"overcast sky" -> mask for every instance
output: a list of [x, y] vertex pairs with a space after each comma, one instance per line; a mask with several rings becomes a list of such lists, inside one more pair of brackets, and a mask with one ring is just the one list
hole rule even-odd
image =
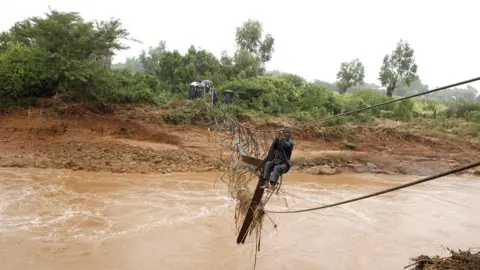
[[[480, 39], [479, 30], [480, 0], [439, 0], [435, 1], [391, 0], [335, 0], [327, 1], [299, 0], [293, 1], [253, 0], [232, 1], [224, 0], [180, 0], [162, 1], [140, 0], [133, 1], [91, 0], [3, 0], [0, 21], [0, 30], [7, 30], [15, 22], [30, 16], [38, 16], [48, 11], [48, 6], [61, 11], [79, 11], [84, 18], [104, 20], [114, 17], [122, 20], [125, 26], [142, 44], [133, 44], [130, 50], [119, 53], [115, 61], [123, 61], [125, 57], [137, 55], [141, 50], [157, 44], [159, 40], [165, 40], [168, 48], [185, 52], [191, 43], [219, 55], [225, 48], [231, 55], [235, 48], [235, 28], [250, 18], [262, 21], [265, 32], [270, 32], [275, 37], [275, 53], [267, 68], [298, 74], [310, 80], [317, 79], [333, 82], [341, 62], [358, 57], [365, 65], [367, 82], [378, 83], [378, 74], [384, 54], [391, 52], [401, 38], [408, 40], [414, 48], [421, 80], [433, 88], [480, 76]], [[480, 82], [473, 87], [480, 89]]]

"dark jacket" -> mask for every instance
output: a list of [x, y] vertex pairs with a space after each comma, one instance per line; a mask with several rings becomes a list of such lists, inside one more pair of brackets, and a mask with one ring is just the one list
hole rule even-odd
[[275, 151], [274, 158], [275, 163], [282, 164], [287, 164], [289, 168], [290, 166], [290, 161], [294, 146], [294, 142], [290, 139], [291, 140], [287, 141], [284, 139], [280, 140], [277, 138], [272, 142], [272, 147]]

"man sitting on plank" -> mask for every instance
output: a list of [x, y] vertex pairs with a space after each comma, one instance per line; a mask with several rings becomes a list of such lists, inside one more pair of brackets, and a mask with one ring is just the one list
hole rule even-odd
[[291, 139], [291, 129], [286, 128], [282, 131], [280, 131], [279, 135], [273, 140], [272, 146], [274, 153], [273, 160], [265, 162], [262, 180], [266, 183], [261, 187], [269, 189], [276, 186], [278, 182], [279, 177], [285, 173], [290, 169], [291, 165], [290, 159], [293, 151], [294, 143]]

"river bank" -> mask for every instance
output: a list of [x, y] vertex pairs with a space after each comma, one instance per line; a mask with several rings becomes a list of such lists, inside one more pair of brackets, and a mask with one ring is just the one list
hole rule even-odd
[[[71, 169], [89, 171], [103, 171], [121, 173], [157, 173], [219, 171], [224, 169], [220, 157], [227, 158], [228, 149], [220, 144], [219, 138], [227, 135], [210, 131], [207, 126], [175, 126], [162, 123], [160, 109], [141, 107], [121, 107], [116, 109], [114, 113], [106, 115], [95, 114], [85, 110], [69, 110], [57, 107], [51, 107], [11, 110], [0, 117], [0, 167]], [[454, 140], [423, 135], [418, 130], [409, 130], [404, 127], [385, 122], [374, 127], [348, 126], [320, 130], [315, 134], [307, 134], [294, 130], [294, 137], [296, 145], [293, 155], [293, 170], [316, 174], [335, 174], [344, 172], [428, 175], [440, 172], [467, 163], [478, 156], [480, 145], [478, 139], [472, 136]], [[265, 123], [257, 124], [265, 128]]]

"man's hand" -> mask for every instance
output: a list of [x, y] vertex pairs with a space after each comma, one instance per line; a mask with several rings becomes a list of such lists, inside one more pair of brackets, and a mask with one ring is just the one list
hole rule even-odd
[[279, 139], [283, 137], [283, 130], [280, 130], [277, 135], [277, 139], [278, 137]]

